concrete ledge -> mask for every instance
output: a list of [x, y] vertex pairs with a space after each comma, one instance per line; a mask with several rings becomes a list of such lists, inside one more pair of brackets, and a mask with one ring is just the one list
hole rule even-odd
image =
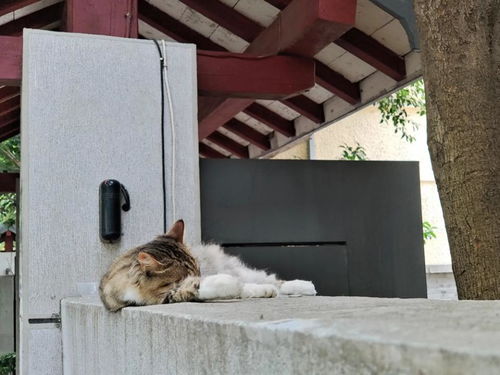
[[204, 303], [194, 303], [128, 308], [117, 314], [108, 313], [96, 298], [66, 299], [62, 304], [64, 374], [309, 374], [500, 374], [500, 301], [490, 302], [410, 300], [345, 297], [302, 297]]

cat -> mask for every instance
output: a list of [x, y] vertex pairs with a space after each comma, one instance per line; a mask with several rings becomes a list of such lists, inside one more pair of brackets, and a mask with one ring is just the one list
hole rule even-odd
[[249, 268], [238, 258], [224, 253], [220, 246], [214, 244], [193, 246], [190, 250], [183, 242], [184, 230], [184, 221], [178, 220], [167, 233], [145, 244], [130, 250], [118, 257], [111, 265], [101, 280], [99, 288], [100, 297], [105, 307], [110, 311], [115, 312], [126, 306], [134, 306], [182, 302], [245, 298], [270, 298], [279, 295], [315, 295], [316, 291], [313, 284], [309, 281], [298, 280], [290, 281], [279, 280], [276, 275]]

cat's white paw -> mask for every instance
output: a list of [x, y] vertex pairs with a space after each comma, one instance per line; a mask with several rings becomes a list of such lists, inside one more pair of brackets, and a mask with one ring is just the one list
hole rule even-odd
[[316, 295], [315, 285], [310, 281], [300, 280], [293, 280], [291, 281], [285, 281], [281, 286], [279, 292], [283, 295], [299, 295], [312, 296]]
[[215, 274], [207, 277], [201, 280], [200, 286], [198, 294], [198, 298], [202, 300], [229, 299], [240, 298], [242, 286], [238, 279], [228, 274]]
[[274, 285], [270, 284], [264, 284], [244, 283], [241, 293], [241, 298], [269, 298], [276, 297], [278, 293], [277, 289]]

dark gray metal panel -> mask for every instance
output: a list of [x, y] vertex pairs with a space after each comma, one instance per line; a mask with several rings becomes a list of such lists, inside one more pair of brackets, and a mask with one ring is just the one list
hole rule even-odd
[[236, 255], [246, 263], [256, 268], [266, 270], [277, 274], [280, 279], [285, 280], [303, 279], [313, 281], [319, 295], [327, 295], [332, 296], [349, 295], [349, 289], [347, 249], [345, 245], [330, 244], [332, 245], [304, 246], [252, 246], [248, 247], [236, 246], [225, 247], [225, 251], [232, 255]]
[[416, 17], [414, 11], [413, 4], [413, 0], [370, 0], [375, 4], [399, 20], [406, 31], [408, 36], [409, 41], [412, 49], [420, 49], [419, 35], [416, 23]]
[[274, 160], [206, 160], [201, 160], [202, 239], [206, 241], [214, 241], [224, 244], [260, 244], [346, 242], [348, 251], [350, 295], [398, 297], [426, 297], [426, 292], [418, 166], [417, 162], [290, 161]]

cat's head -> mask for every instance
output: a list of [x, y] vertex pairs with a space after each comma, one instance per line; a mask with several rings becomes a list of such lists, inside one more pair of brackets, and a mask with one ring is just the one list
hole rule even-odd
[[159, 236], [154, 240], [144, 245], [139, 247], [137, 255], [136, 278], [140, 293], [148, 300], [153, 299], [157, 300], [166, 298], [170, 294], [180, 288], [185, 280], [193, 276], [200, 276], [200, 270], [197, 262], [183, 242], [184, 232], [184, 222], [179, 219], [166, 234]]

